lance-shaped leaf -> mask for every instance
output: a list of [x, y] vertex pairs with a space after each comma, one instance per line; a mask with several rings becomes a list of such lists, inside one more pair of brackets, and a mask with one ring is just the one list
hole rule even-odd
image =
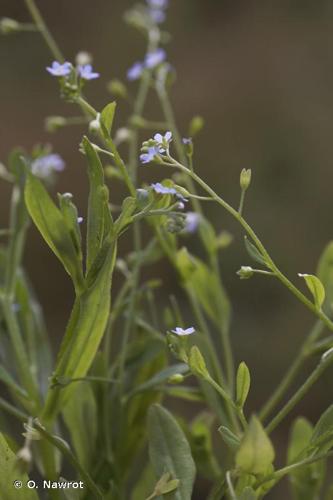
[[116, 103], [115, 101], [110, 103], [104, 107], [101, 113], [100, 120], [103, 128], [104, 128], [108, 136], [111, 132], [111, 130], [114, 118], [116, 107]]
[[333, 240], [327, 244], [327, 245], [321, 255], [319, 261], [316, 274], [322, 283], [325, 289], [326, 295], [324, 304], [324, 308], [327, 307], [328, 311], [332, 311], [333, 299]]
[[30, 215], [44, 239], [49, 246], [62, 263], [72, 278], [75, 288], [80, 290], [83, 281], [81, 264], [74, 244], [66, 224], [62, 213], [56, 206], [44, 187], [40, 181], [32, 174], [28, 172], [25, 190], [25, 200]]
[[322, 283], [321, 282], [316, 276], [308, 274], [303, 274], [299, 273], [298, 275], [303, 278], [305, 279], [307, 286], [311, 293], [313, 297], [315, 305], [317, 309], [321, 309], [323, 303], [325, 299], [325, 289]]
[[86, 269], [88, 273], [101, 248], [106, 237], [107, 237], [112, 225], [112, 221], [110, 211], [108, 205], [108, 190], [104, 182], [104, 173], [102, 164], [97, 153], [92, 145], [86, 137], [84, 137], [82, 143], [88, 162], [88, 170], [90, 189], [88, 203], [87, 232], [87, 246]]
[[191, 453], [189, 444], [182, 430], [175, 419], [169, 412], [159, 405], [154, 405], [149, 409], [148, 418], [149, 452], [151, 462], [159, 479], [163, 474], [169, 473], [173, 479], [179, 479], [178, 489], [174, 491], [171, 498], [174, 500], [191, 500], [195, 475], [195, 465]]
[[[110, 294], [112, 275], [114, 267], [116, 252], [116, 242], [109, 242], [109, 250], [93, 284], [80, 296], [76, 300], [66, 332], [58, 356], [54, 377], [65, 377], [72, 378], [85, 376], [92, 363], [104, 333], [108, 319], [111, 299]], [[44, 419], [51, 419], [59, 410], [61, 406], [69, 397], [75, 385], [71, 384], [65, 388], [50, 388], [44, 413]]]
[[249, 392], [251, 380], [249, 370], [245, 362], [241, 362], [238, 368], [236, 382], [236, 403], [239, 407], [243, 408]]
[[274, 461], [275, 455], [273, 446], [262, 425], [257, 417], [253, 416], [245, 433], [236, 456], [236, 464], [241, 470], [250, 474], [264, 474]]

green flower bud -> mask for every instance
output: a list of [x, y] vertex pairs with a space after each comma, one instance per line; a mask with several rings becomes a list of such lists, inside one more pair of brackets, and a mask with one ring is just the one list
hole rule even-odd
[[238, 273], [237, 274], [240, 278], [241, 279], [248, 279], [252, 277], [254, 273], [254, 271], [251, 267], [247, 266], [242, 266], [240, 270], [236, 272]]
[[184, 380], [184, 376], [181, 374], [175, 374], [168, 378], [168, 383], [175, 384], [182, 383]]
[[13, 19], [5, 17], [0, 19], [0, 34], [6, 35], [19, 32], [21, 29], [21, 24], [14, 19]]
[[94, 120], [90, 121], [89, 126], [89, 130], [92, 134], [96, 134], [97, 135], [101, 130], [100, 120], [100, 116], [98, 115]]
[[242, 169], [240, 176], [240, 186], [242, 191], [246, 191], [250, 185], [251, 179], [251, 169], [244, 169], [246, 168]]
[[200, 132], [203, 128], [205, 123], [203, 117], [202, 117], [198, 115], [198, 116], [193, 117], [189, 125], [189, 134], [187, 134], [191, 137], [193, 137]]
[[116, 97], [122, 98], [125, 99], [128, 97], [128, 92], [126, 87], [124, 83], [117, 79], [113, 79], [107, 83], [107, 90]]
[[66, 124], [66, 120], [64, 117], [58, 116], [50, 116], [45, 119], [45, 127], [48, 132], [52, 133], [65, 126]]

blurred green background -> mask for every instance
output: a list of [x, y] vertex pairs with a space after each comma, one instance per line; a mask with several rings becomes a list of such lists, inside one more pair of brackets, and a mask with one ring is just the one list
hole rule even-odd
[[[171, 0], [166, 28], [173, 34], [167, 48], [168, 58], [177, 71], [177, 81], [172, 90], [172, 97], [181, 130], [184, 136], [193, 114], [202, 114], [207, 125], [196, 141], [195, 167], [205, 179], [232, 204], [238, 205], [240, 169], [252, 168], [253, 181], [247, 197], [245, 214], [283, 271], [302, 288], [297, 272], [315, 273], [317, 260], [324, 246], [333, 236], [332, 186], [333, 176], [333, 3], [329, 1], [291, 0], [244, 1], [230, 0]], [[221, 256], [221, 266], [225, 283], [233, 304], [232, 336], [237, 360], [245, 359], [252, 373], [253, 388], [247, 410], [257, 408], [270, 393], [285, 371], [302, 340], [314, 322], [314, 318], [278, 282], [260, 277], [240, 282], [235, 273], [240, 266], [251, 264], [244, 249], [242, 232], [226, 213], [210, 203], [207, 212], [218, 230], [227, 229], [234, 235], [234, 242]], [[0, 82], [0, 161], [5, 163], [8, 152], [18, 144], [29, 150], [38, 142], [50, 142], [67, 163], [67, 169], [59, 178], [56, 188], [59, 192], [72, 191], [84, 217], [87, 186], [84, 160], [77, 150], [84, 127], [66, 128], [52, 136], [44, 131], [44, 117], [48, 115], [74, 115], [77, 110], [59, 99], [57, 83], [44, 70], [52, 59], [37, 33], [27, 33], [0, 38], [1, 77]], [[87, 50], [94, 55], [94, 66], [103, 77], [87, 86], [87, 95], [98, 109], [111, 99], [105, 87], [110, 78], [124, 79], [126, 70], [134, 61], [142, 57], [144, 42], [138, 33], [125, 26], [122, 14], [133, 2], [121, 0], [69, 1], [38, 1], [51, 29], [68, 59], [72, 61], [79, 50]], [[71, 286], [60, 265], [32, 227], [25, 262], [46, 313], [47, 323], [55, 339], [60, 339], [72, 304]], [[331, 382], [332, 372], [328, 372], [298, 407], [294, 414], [301, 412], [314, 421], [333, 400]], [[0, 15], [28, 22], [29, 18], [22, 0], [1, 0]], [[174, 290], [176, 277], [166, 262], [153, 270], [164, 282], [161, 301]], [[9, 186], [0, 182], [0, 227], [7, 227]], [[119, 102], [116, 126], [122, 126], [128, 112], [127, 103]], [[161, 172], [142, 167], [140, 174], [142, 180], [159, 179]], [[286, 439], [286, 426], [282, 426], [273, 437], [283, 445]], [[153, 100], [147, 115], [159, 119], [160, 108]], [[120, 200], [119, 185], [111, 187], [111, 199], [116, 202]], [[188, 242], [195, 249], [195, 238]]]

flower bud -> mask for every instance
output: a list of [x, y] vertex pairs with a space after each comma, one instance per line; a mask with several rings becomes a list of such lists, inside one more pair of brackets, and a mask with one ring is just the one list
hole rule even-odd
[[168, 382], [168, 383], [175, 384], [182, 383], [184, 380], [184, 376], [181, 374], [177, 373], [169, 377]]
[[14, 19], [5, 17], [4, 17], [0, 19], [0, 34], [6, 35], [19, 32], [21, 28], [21, 24]]
[[92, 134], [96, 134], [97, 135], [101, 130], [100, 119], [100, 115], [98, 114], [96, 118], [94, 120], [90, 121], [89, 126], [89, 130]]
[[238, 273], [237, 274], [240, 278], [241, 279], [248, 279], [252, 277], [254, 273], [254, 270], [249, 266], [242, 266], [240, 270], [236, 272]]
[[19, 450], [16, 456], [17, 461], [17, 465], [19, 469], [22, 473], [27, 472], [29, 471], [32, 461], [32, 454], [29, 447], [25, 446]]
[[91, 54], [89, 52], [85, 51], [79, 51], [76, 56], [75, 61], [77, 65], [82, 66], [86, 65], [91, 64], [93, 59]]
[[138, 189], [137, 188], [136, 193], [137, 204], [139, 208], [142, 208], [146, 206], [149, 199], [149, 192], [145, 189]]
[[107, 90], [116, 97], [117, 97], [125, 99], [129, 96], [128, 95], [127, 89], [123, 82], [117, 79], [114, 79], [107, 83]]
[[50, 116], [45, 119], [45, 127], [48, 132], [52, 133], [65, 126], [66, 124], [66, 120], [64, 117], [60, 116]]
[[193, 117], [189, 125], [189, 136], [192, 137], [193, 137], [200, 132], [203, 128], [205, 123], [203, 117], [202, 117], [198, 115], [198, 116]]
[[182, 141], [185, 152], [188, 157], [192, 157], [193, 155], [193, 142], [191, 138], [183, 138]]
[[247, 169], [243, 168], [240, 175], [240, 186], [242, 191], [246, 191], [250, 185], [251, 179], [251, 169]]

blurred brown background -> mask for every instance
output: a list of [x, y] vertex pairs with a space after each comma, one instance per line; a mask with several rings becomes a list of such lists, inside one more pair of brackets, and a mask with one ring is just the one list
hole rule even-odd
[[[206, 120], [206, 127], [196, 142], [196, 165], [202, 176], [232, 203], [237, 205], [239, 196], [238, 179], [242, 167], [252, 168], [253, 182], [246, 201], [246, 215], [283, 271], [302, 287], [296, 272], [315, 272], [317, 259], [323, 247], [333, 236], [332, 188], [333, 176], [333, 3], [327, 0], [268, 0], [264, 2], [228, 0], [170, 0], [167, 28], [174, 36], [167, 48], [168, 57], [177, 70], [178, 79], [173, 89], [173, 100], [181, 129], [186, 136], [187, 125], [193, 114], [202, 114]], [[284, 372], [302, 339], [314, 322], [313, 317], [279, 283], [256, 277], [248, 281], [240, 281], [234, 272], [243, 264], [251, 264], [243, 247], [241, 230], [219, 208], [208, 205], [207, 210], [217, 228], [230, 230], [236, 236], [233, 245], [222, 254], [221, 263], [225, 282], [233, 303], [234, 317], [232, 332], [237, 360], [245, 359], [252, 372], [254, 389], [249, 400], [250, 409], [260, 405]], [[72, 115], [77, 112], [59, 99], [57, 84], [44, 70], [52, 58], [36, 33], [0, 38], [1, 79], [0, 84], [0, 160], [4, 162], [10, 149], [19, 144], [30, 150], [36, 142], [51, 142], [67, 162], [67, 170], [58, 178], [57, 191], [72, 191], [84, 216], [87, 190], [84, 162], [77, 149], [84, 128], [67, 128], [52, 136], [44, 131], [43, 120], [46, 115]], [[88, 97], [98, 109], [109, 100], [105, 85], [110, 78], [124, 78], [125, 72], [133, 61], [142, 57], [144, 43], [140, 36], [124, 24], [121, 14], [134, 2], [115, 0], [73, 1], [58, 0], [39, 3], [50, 27], [68, 59], [72, 61], [79, 50], [86, 50], [94, 54], [94, 66], [102, 75], [101, 79], [87, 86]], [[26, 252], [26, 264], [46, 311], [48, 325], [55, 336], [60, 339], [72, 301], [71, 286], [60, 265], [32, 228], [32, 236]], [[331, 373], [327, 373], [298, 408], [313, 421], [332, 401]], [[28, 22], [29, 18], [21, 0], [1, 0], [0, 15]], [[5, 182], [0, 183], [0, 227], [7, 227], [9, 191]], [[168, 266], [158, 268], [167, 295], [174, 288], [174, 277]], [[119, 101], [117, 120], [118, 127], [127, 115], [127, 105]], [[154, 104], [146, 114], [159, 119], [159, 110]], [[285, 438], [283, 426], [274, 436], [282, 442]], [[141, 179], [147, 179], [147, 169], [140, 169]]]

